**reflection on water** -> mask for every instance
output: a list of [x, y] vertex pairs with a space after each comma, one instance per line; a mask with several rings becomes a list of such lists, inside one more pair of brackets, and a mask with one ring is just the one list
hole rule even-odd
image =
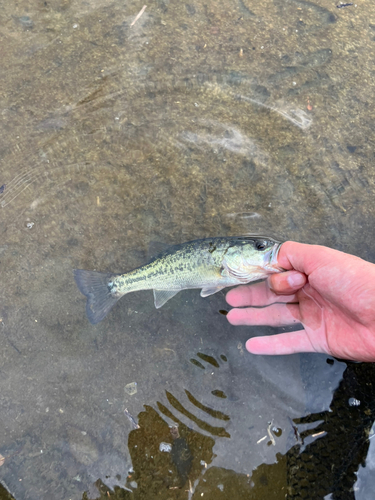
[[[209, 466], [214, 458], [214, 438], [194, 431], [179, 421], [175, 415], [158, 402], [159, 411], [175, 423], [171, 428], [152, 407], [147, 406], [139, 416], [139, 428], [130, 432], [128, 443], [133, 465], [126, 479], [125, 487], [112, 490], [105, 485], [105, 480], [98, 480], [95, 485], [97, 490], [83, 494], [83, 499], [112, 497], [117, 498], [200, 498], [203, 494], [204, 498], [241, 499], [300, 499], [304, 498], [325, 499], [329, 494], [332, 499], [355, 499], [356, 472], [366, 457], [369, 444], [369, 432], [375, 419], [374, 386], [368, 383], [368, 374], [373, 375], [374, 367], [369, 368], [362, 364], [349, 364], [343, 375], [343, 379], [334, 394], [329, 410], [294, 419], [289, 430], [291, 447], [285, 454], [276, 454], [276, 463], [259, 465], [254, 471], [247, 474], [239, 474], [232, 470]], [[170, 394], [168, 398], [175, 411], [184, 413], [184, 407]], [[219, 414], [215, 417], [229, 420], [228, 416]], [[298, 430], [312, 423], [306, 431]], [[204, 428], [212, 435], [210, 428]]]
[[[45, 2], [6, 2], [0, 14], [2, 57], [0, 164], [0, 408], [0, 478], [17, 499], [98, 497], [141, 498], [164, 494], [166, 498], [247, 498], [305, 497], [315, 479], [319, 487], [314, 494], [366, 500], [375, 487], [367, 468], [360, 466], [359, 481], [354, 485], [355, 472], [367, 453], [366, 432], [374, 416], [371, 403], [363, 403], [371, 392], [372, 366], [359, 365], [327, 364], [322, 356], [264, 358], [249, 355], [243, 347], [249, 336], [275, 332], [270, 328], [233, 328], [219, 312], [228, 310], [222, 293], [201, 300], [197, 291], [188, 291], [156, 312], [147, 291], [131, 294], [102, 324], [92, 327], [84, 317], [84, 300], [76, 289], [71, 270], [75, 268], [126, 271], [147, 261], [153, 241], [173, 244], [204, 237], [255, 233], [328, 245], [373, 260], [374, 192], [374, 95], [375, 5], [370, 0], [340, 9], [327, 0], [233, 0], [183, 3], [157, 0], [134, 22], [143, 5], [136, 2], [53, 0]], [[311, 413], [319, 419], [311, 437], [304, 434], [305, 416]], [[340, 411], [327, 412], [336, 386], [332, 410], [341, 399]], [[360, 406], [345, 406], [345, 397], [361, 402]], [[171, 449], [160, 452], [160, 442]], [[124, 413], [125, 407], [138, 427]]]

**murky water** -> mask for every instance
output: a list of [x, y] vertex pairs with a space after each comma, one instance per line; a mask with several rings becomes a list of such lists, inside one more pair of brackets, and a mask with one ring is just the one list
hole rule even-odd
[[[0, 304], [0, 454], [0, 479], [17, 499], [145, 498], [307, 498], [314, 483], [314, 498], [369, 500], [374, 489], [374, 448], [369, 433], [373, 420], [372, 365], [328, 364], [325, 356], [255, 357], [245, 351], [244, 344], [251, 334], [263, 334], [274, 329], [231, 327], [218, 311], [227, 308], [223, 293], [202, 299], [197, 291], [181, 292], [160, 310], [154, 308], [151, 291], [127, 295], [103, 322], [92, 327], [84, 315], [84, 300], [73, 283], [74, 267], [122, 272], [145, 262], [157, 242], [176, 243], [203, 237], [261, 231], [287, 239], [324, 244], [374, 261], [374, 197], [375, 5], [370, 0], [340, 8], [329, 0], [241, 0], [178, 2], [155, 0], [134, 23], [143, 2], [50, 0], [1, 4], [0, 238], [1, 297]], [[317, 462], [323, 469], [313, 477]]]

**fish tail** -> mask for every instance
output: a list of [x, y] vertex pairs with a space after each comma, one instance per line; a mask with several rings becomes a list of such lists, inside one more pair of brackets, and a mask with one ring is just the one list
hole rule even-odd
[[87, 297], [86, 309], [86, 313], [90, 323], [95, 324], [101, 321], [108, 313], [117, 302], [122, 295], [113, 293], [110, 285], [112, 280], [117, 276], [112, 273], [102, 273], [98, 272], [76, 269], [74, 271], [74, 277], [77, 285], [81, 293]]

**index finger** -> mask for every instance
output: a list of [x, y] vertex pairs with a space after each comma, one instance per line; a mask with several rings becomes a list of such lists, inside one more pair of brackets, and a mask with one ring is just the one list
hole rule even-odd
[[280, 296], [273, 292], [269, 287], [266, 281], [251, 285], [242, 285], [230, 290], [225, 297], [228, 304], [234, 307], [253, 306], [264, 306], [272, 304], [276, 302], [299, 302], [294, 294]]

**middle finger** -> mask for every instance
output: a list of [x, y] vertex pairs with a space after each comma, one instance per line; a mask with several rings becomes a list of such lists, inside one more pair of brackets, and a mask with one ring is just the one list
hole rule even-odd
[[280, 326], [287, 326], [301, 323], [301, 318], [298, 304], [274, 304], [267, 307], [234, 308], [230, 310], [226, 317], [229, 322], [233, 325], [247, 325]]

